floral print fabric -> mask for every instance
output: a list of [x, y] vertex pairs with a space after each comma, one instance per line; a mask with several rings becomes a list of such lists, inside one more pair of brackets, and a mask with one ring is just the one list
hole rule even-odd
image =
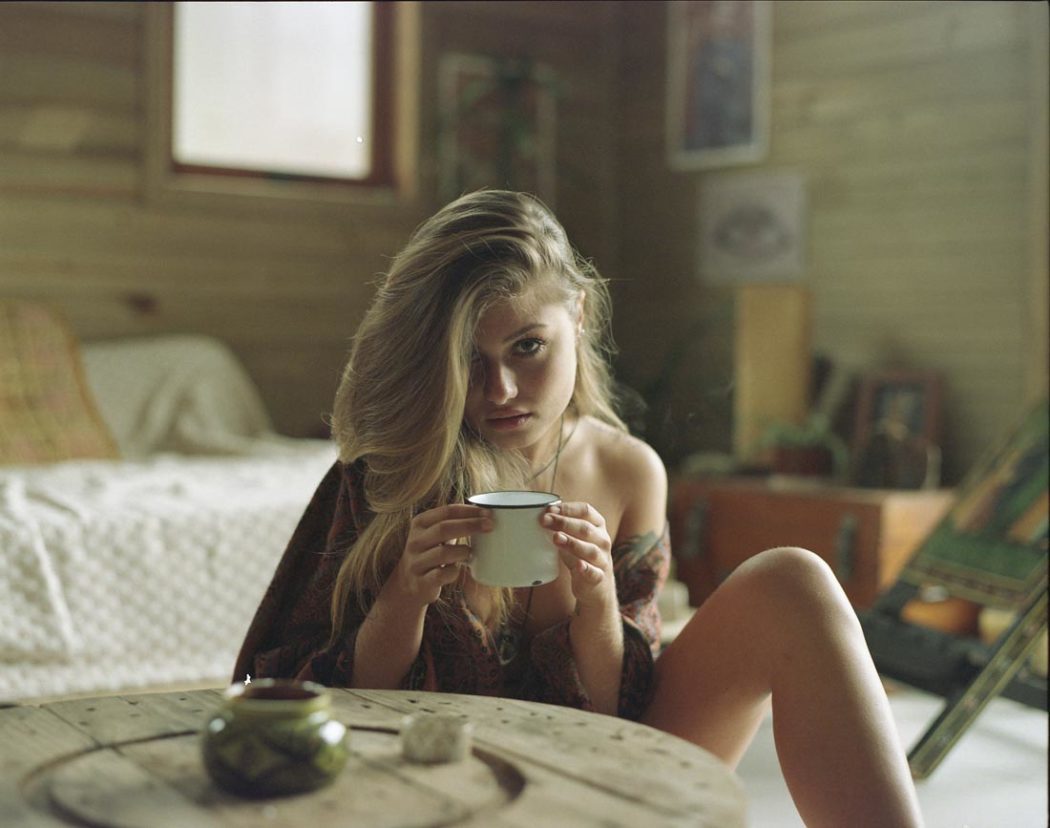
[[[349, 611], [347, 637], [329, 646], [331, 597], [339, 567], [371, 515], [364, 496], [362, 463], [346, 465], [336, 462], [323, 479], [298, 526], [264, 596], [242, 646], [234, 672], [235, 682], [250, 674], [254, 677], [293, 677], [333, 686], [350, 686], [353, 677], [355, 639], [365, 615], [354, 602]], [[569, 639], [569, 618], [521, 642], [513, 659], [500, 658], [506, 631], [491, 631], [474, 615], [460, 590], [450, 590], [447, 602], [428, 607], [420, 653], [402, 681], [401, 688], [510, 697], [593, 710], [593, 706], [579, 676]], [[661, 537], [621, 544], [613, 550], [615, 579], [624, 633], [624, 652], [618, 715], [638, 719], [651, 698], [654, 660], [659, 651], [660, 619], [655, 599], [668, 575], [670, 560], [669, 535], [665, 525]]]

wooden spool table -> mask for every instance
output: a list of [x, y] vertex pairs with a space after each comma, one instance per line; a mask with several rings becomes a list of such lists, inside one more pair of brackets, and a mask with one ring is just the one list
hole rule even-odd
[[[200, 757], [198, 731], [222, 698], [217, 690], [98, 697], [0, 709], [0, 826], [96, 825], [117, 828], [207, 828], [211, 826], [354, 826], [358, 828], [433, 828], [450, 825], [492, 828], [538, 828], [542, 826], [678, 826], [730, 828], [744, 825], [745, 802], [739, 781], [719, 760], [693, 744], [637, 723], [562, 707], [496, 698], [437, 693], [332, 689], [332, 716], [351, 726], [351, 759], [334, 784], [304, 795], [260, 800], [240, 799], [217, 788], [206, 775]], [[462, 762], [432, 766], [407, 763], [400, 754], [399, 730], [403, 715], [420, 712], [464, 714], [474, 723], [473, 754]]]

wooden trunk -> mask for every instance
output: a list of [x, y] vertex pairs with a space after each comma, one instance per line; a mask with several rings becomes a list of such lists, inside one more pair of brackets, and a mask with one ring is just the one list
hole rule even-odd
[[699, 480], [676, 480], [672, 486], [670, 516], [672, 546], [677, 568], [677, 577], [688, 585], [691, 604], [698, 607], [739, 564], [763, 550], [780, 546], [801, 546], [814, 552], [831, 565], [853, 605], [860, 610], [871, 606], [880, 590], [892, 583], [921, 540], [934, 528], [949, 506], [952, 496], [948, 490], [915, 491], [879, 490], [837, 487], [796, 479], [715, 478]]

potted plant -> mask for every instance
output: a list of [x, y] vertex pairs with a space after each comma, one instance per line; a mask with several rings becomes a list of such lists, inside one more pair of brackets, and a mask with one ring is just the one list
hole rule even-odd
[[761, 444], [770, 454], [773, 471], [777, 473], [812, 476], [828, 476], [841, 477], [845, 475], [848, 463], [848, 452], [846, 444], [832, 429], [829, 418], [820, 411], [810, 414], [802, 424], [784, 423], [775, 423], [768, 428], [763, 437]]

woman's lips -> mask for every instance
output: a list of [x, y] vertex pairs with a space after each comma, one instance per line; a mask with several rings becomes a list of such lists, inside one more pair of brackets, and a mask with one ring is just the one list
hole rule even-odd
[[487, 419], [488, 425], [493, 429], [499, 431], [510, 431], [522, 427], [530, 419], [532, 415], [528, 413], [522, 413], [503, 416], [492, 417]]

